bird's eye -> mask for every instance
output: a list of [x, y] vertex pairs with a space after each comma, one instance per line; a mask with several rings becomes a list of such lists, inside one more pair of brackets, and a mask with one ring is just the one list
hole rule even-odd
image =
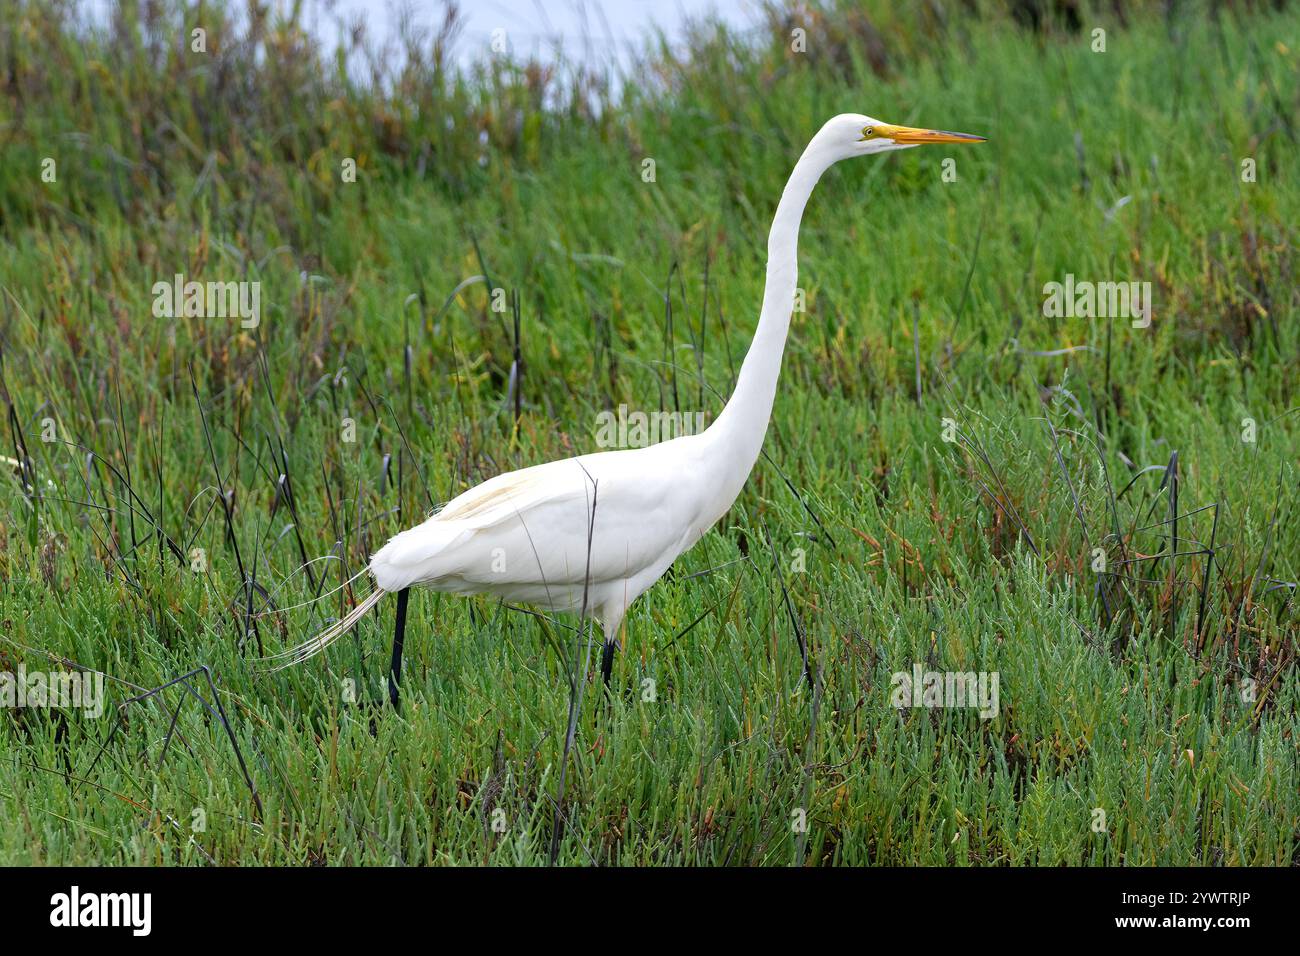
[[864, 138], [870, 138], [873, 134], [873, 127], [869, 126], [864, 128], [863, 133]]

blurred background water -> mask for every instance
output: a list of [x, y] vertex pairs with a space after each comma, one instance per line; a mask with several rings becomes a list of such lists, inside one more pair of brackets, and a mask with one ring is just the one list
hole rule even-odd
[[[715, 18], [743, 31], [757, 24], [760, 12], [756, 0], [473, 0], [455, 5], [457, 27], [450, 50], [463, 67], [492, 55], [494, 41], [504, 45], [514, 59], [553, 63], [561, 60], [593, 70], [609, 67], [618, 76], [631, 64], [631, 53], [658, 33], [671, 44], [681, 39], [692, 23]], [[368, 43], [401, 57], [401, 38], [404, 27], [414, 36], [434, 36], [444, 22], [448, 8], [447, 0], [302, 0], [303, 22], [330, 49], [360, 27]], [[119, 0], [84, 0], [88, 24], [104, 24]], [[290, 10], [291, 0], [270, 0], [271, 11]], [[231, 9], [241, 11], [243, 4], [235, 1]]]

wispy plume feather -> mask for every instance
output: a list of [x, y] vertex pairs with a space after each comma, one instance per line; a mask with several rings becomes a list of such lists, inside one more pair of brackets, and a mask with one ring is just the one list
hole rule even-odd
[[338, 621], [310, 639], [278, 654], [267, 656], [261, 660], [280, 663], [271, 670], [280, 670], [302, 662], [318, 654], [339, 638], [343, 636], [389, 592], [377, 587], [352, 610]]

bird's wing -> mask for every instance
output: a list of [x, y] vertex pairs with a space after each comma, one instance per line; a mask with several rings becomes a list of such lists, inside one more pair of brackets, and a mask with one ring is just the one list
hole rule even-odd
[[576, 459], [566, 459], [502, 474], [469, 489], [446, 504], [435, 516], [440, 521], [457, 522], [468, 528], [487, 528], [542, 501], [575, 495], [582, 490], [581, 474]]
[[514, 585], [554, 585], [624, 579], [676, 557], [697, 522], [699, 507], [691, 487], [685, 455], [644, 455], [642, 450], [603, 453], [563, 460], [500, 475], [458, 496], [423, 524], [397, 535], [372, 558], [371, 568], [380, 586], [390, 591], [416, 583], [444, 582], [461, 591], [503, 591]]

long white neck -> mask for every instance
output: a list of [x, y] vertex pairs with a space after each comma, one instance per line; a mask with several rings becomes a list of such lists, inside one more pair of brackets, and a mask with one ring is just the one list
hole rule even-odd
[[797, 255], [798, 235], [803, 211], [820, 176], [835, 160], [814, 138], [798, 161], [784, 189], [769, 233], [766, 281], [759, 322], [730, 400], [706, 433], [712, 448], [726, 460], [724, 487], [718, 489], [728, 508], [740, 491], [760, 452], [771, 414], [797, 286]]

